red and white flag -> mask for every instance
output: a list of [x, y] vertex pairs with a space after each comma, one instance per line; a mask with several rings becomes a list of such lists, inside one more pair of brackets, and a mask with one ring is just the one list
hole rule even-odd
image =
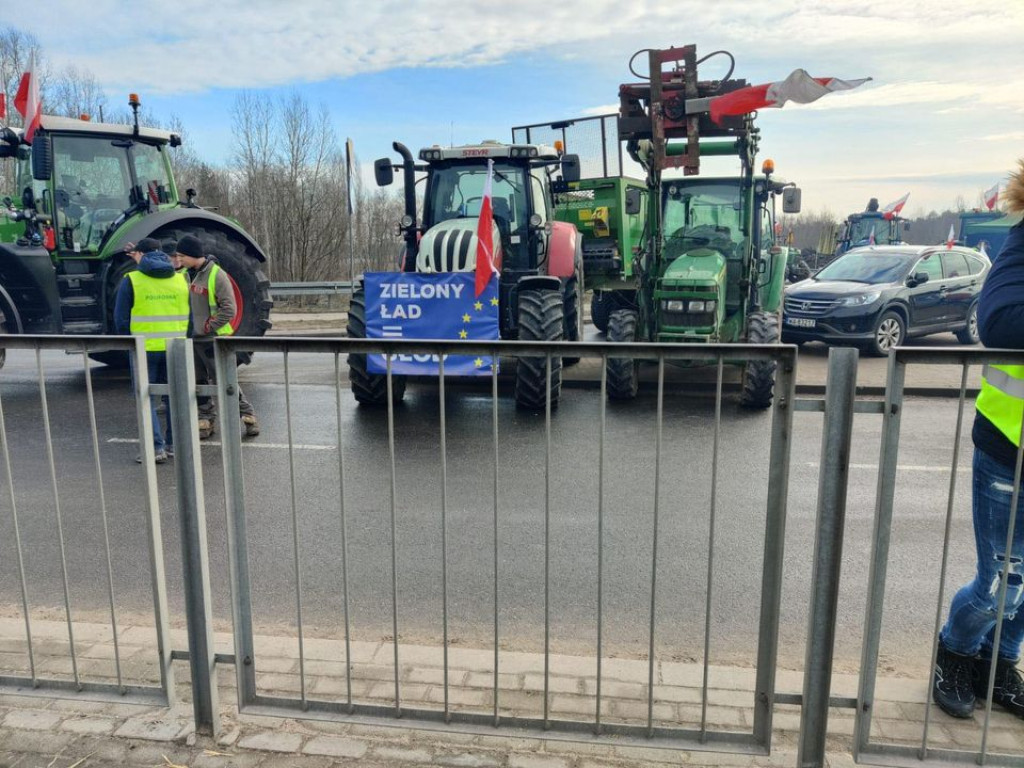
[[1000, 184], [998, 183], [984, 193], [984, 201], [989, 211], [993, 210], [998, 200]]
[[873, 226], [870, 232], [868, 241], [869, 245], [875, 245], [876, 243], [875, 227]]
[[14, 102], [15, 107], [23, 117], [25, 130], [24, 139], [27, 143], [31, 143], [34, 133], [40, 126], [42, 108], [38, 77], [35, 70], [36, 61], [34, 50], [30, 54], [28, 68], [23, 75]]
[[477, 245], [475, 275], [475, 296], [479, 297], [486, 288], [492, 277], [496, 273], [493, 234], [492, 182], [493, 176], [493, 161], [488, 159], [488, 168], [481, 205], [477, 230]]
[[0, 121], [6, 121], [6, 106], [7, 102], [6, 93], [0, 92]]
[[909, 192], [896, 201], [885, 206], [883, 210], [883, 217], [889, 221], [900, 214], [908, 199], [910, 194]]
[[712, 99], [710, 103], [710, 112], [712, 120], [717, 123], [725, 116], [738, 116], [763, 108], [780, 108], [788, 101], [799, 103], [810, 103], [831, 92], [853, 89], [872, 79], [868, 78], [845, 80], [830, 77], [814, 78], [801, 68], [789, 75], [785, 80], [742, 88]]
[[948, 237], [946, 243], [947, 249], [952, 249], [955, 241], [954, 230], [954, 226], [951, 224]]

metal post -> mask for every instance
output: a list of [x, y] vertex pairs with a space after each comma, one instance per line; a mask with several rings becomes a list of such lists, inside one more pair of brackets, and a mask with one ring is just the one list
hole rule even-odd
[[815, 548], [805, 669], [798, 764], [799, 768], [817, 768], [825, 765], [825, 748], [846, 506], [858, 358], [857, 350], [849, 348], [830, 349], [820, 467]]
[[175, 437], [175, 466], [181, 539], [184, 588], [194, 718], [197, 733], [216, 736], [220, 734], [216, 681], [205, 510], [198, 430], [198, 415], [192, 341], [185, 339], [173, 339], [168, 342], [167, 356], [170, 399], [170, 415]]

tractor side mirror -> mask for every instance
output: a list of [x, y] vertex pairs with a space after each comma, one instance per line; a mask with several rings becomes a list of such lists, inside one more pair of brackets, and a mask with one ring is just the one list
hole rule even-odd
[[628, 215], [638, 215], [641, 211], [641, 190], [635, 187], [630, 187], [625, 192], [625, 213]]
[[562, 156], [562, 181], [569, 183], [578, 182], [581, 177], [581, 168], [580, 159], [577, 154], [567, 154]]
[[783, 190], [783, 212], [789, 214], [795, 214], [800, 212], [801, 208], [801, 190], [796, 187], [788, 187]]
[[394, 178], [393, 168], [390, 159], [385, 157], [379, 159], [374, 162], [374, 170], [376, 182], [378, 186], [382, 187], [392, 185]]
[[31, 145], [32, 157], [32, 170], [33, 178], [38, 181], [48, 181], [52, 178], [53, 166], [52, 144], [50, 137], [45, 135], [36, 135]]

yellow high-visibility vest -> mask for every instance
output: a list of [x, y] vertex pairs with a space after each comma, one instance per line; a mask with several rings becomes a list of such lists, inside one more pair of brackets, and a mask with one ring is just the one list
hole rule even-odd
[[982, 375], [982, 385], [976, 403], [976, 408], [1015, 446], [1020, 447], [1022, 424], [1024, 420], [1024, 365], [985, 365]]
[[189, 318], [189, 295], [188, 284], [183, 275], [179, 274], [166, 278], [155, 278], [138, 271], [131, 271], [127, 276], [132, 284], [134, 298], [130, 318], [130, 331], [132, 335], [145, 337], [145, 351], [166, 351], [168, 338], [186, 338]]
[[[217, 311], [217, 306], [215, 292], [215, 284], [217, 275], [221, 268], [215, 262], [212, 266], [208, 280], [208, 298], [211, 318], [215, 316]], [[216, 335], [231, 335], [235, 332], [230, 321], [214, 331]], [[240, 308], [236, 307], [236, 317]]]

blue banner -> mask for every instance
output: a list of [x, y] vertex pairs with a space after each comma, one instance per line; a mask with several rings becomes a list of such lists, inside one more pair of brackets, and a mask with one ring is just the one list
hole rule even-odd
[[[366, 338], [469, 340], [499, 340], [499, 317], [498, 276], [494, 276], [479, 297], [475, 296], [475, 276], [473, 272], [428, 274], [387, 272], [383, 273], [365, 273], [364, 280], [366, 303]], [[455, 376], [490, 375], [497, 361], [488, 356], [446, 355], [445, 360], [445, 374]], [[392, 373], [408, 375], [437, 375], [439, 368], [438, 355], [392, 355]], [[367, 372], [378, 374], [387, 372], [383, 354], [367, 355]]]

